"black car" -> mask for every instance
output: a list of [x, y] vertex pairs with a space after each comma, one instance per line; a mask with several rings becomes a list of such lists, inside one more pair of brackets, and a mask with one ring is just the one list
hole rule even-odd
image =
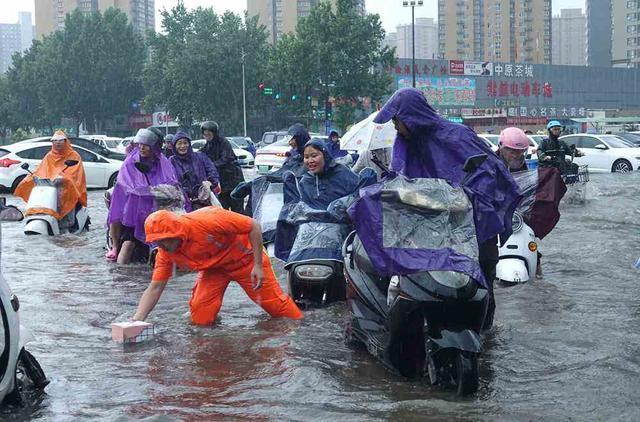
[[[115, 160], [124, 161], [127, 155], [121, 153], [115, 152], [107, 149], [101, 146], [90, 140], [78, 137], [68, 137], [72, 145], [76, 145], [84, 148], [100, 155], [106, 158]], [[19, 142], [50, 142], [51, 137], [42, 137], [25, 140]]]

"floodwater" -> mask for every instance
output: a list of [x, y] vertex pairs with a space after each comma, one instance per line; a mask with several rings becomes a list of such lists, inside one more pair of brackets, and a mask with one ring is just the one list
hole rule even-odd
[[[51, 381], [44, 395], [22, 410], [0, 413], [0, 418], [47, 420], [222, 420], [251, 418], [257, 420], [559, 420], [637, 420], [640, 416], [640, 273], [632, 266], [640, 253], [638, 199], [640, 195], [640, 173], [631, 175], [593, 175], [587, 204], [563, 206], [561, 220], [555, 231], [542, 242], [545, 279], [527, 285], [497, 289], [496, 326], [485, 337], [485, 351], [481, 360], [481, 388], [476, 396], [465, 398], [392, 375], [364, 351], [350, 349], [343, 342], [344, 304], [307, 312], [304, 321], [272, 320], [245, 297], [238, 285], [228, 289], [218, 325], [208, 329], [189, 325], [187, 303], [196, 274], [181, 274], [170, 282], [151, 318], [158, 332], [153, 340], [126, 348], [110, 341], [110, 324], [131, 316], [151, 274], [145, 266], [120, 267], [104, 261], [105, 213], [101, 190], [88, 193], [93, 230], [79, 237], [67, 235], [56, 238], [24, 237], [21, 223], [3, 223], [2, 272], [21, 302], [21, 321], [35, 336], [28, 348], [37, 357]], [[283, 285], [281, 266], [276, 264]]]

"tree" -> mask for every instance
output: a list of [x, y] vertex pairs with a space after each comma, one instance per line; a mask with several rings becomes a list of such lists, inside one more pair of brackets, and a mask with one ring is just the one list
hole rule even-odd
[[145, 85], [147, 92], [145, 103], [165, 108], [185, 126], [189, 126], [197, 120], [216, 119], [228, 134], [241, 132], [243, 123], [242, 82], [242, 63], [244, 51], [248, 114], [253, 116], [260, 105], [258, 87], [267, 49], [267, 35], [264, 28], [258, 26], [256, 18], [245, 18], [244, 23], [241, 17], [229, 12], [219, 16], [210, 8], [199, 8], [189, 11], [181, 3], [169, 11], [162, 11], [162, 25], [165, 33], [150, 36], [148, 41], [151, 59], [145, 69]]
[[334, 10], [329, 2], [320, 2], [311, 12], [309, 16], [299, 21], [295, 36], [283, 37], [270, 56], [270, 78], [287, 88], [306, 92], [318, 98], [319, 109], [324, 108], [330, 98], [334, 97], [337, 112], [335, 117], [341, 127], [353, 122], [356, 110], [363, 109], [364, 98], [368, 97], [376, 101], [388, 92], [392, 78], [383, 70], [395, 64], [394, 52], [383, 44], [385, 34], [378, 15], [360, 15], [357, 11], [355, 0], [338, 0]]
[[42, 125], [52, 126], [63, 118], [72, 118], [77, 125], [84, 121], [91, 130], [100, 130], [106, 120], [128, 112], [131, 102], [142, 97], [141, 74], [145, 57], [142, 39], [127, 21], [127, 16], [117, 9], [109, 8], [104, 15], [98, 12], [85, 14], [77, 10], [66, 17], [64, 30], [54, 32], [32, 46], [24, 55], [15, 55], [8, 73], [10, 84], [14, 97], [18, 99], [18, 110], [24, 111], [24, 116], [19, 125], [26, 128]]

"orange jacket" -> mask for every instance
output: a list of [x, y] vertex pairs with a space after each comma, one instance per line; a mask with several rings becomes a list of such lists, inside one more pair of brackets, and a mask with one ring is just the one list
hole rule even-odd
[[151, 242], [168, 238], [179, 238], [181, 243], [178, 249], [172, 253], [160, 249], [157, 256], [152, 281], [167, 281], [172, 275], [174, 262], [180, 269], [201, 270], [227, 266], [236, 268], [240, 265], [249, 265], [253, 259], [253, 250], [249, 240], [249, 234], [253, 225], [253, 219], [221, 208], [213, 207], [205, 207], [193, 212], [182, 215], [177, 215], [169, 211], [163, 210], [155, 212], [148, 217], [145, 222], [146, 241]]
[[[40, 178], [47, 178], [52, 180], [59, 176], [63, 177], [63, 185], [59, 192], [58, 205], [58, 210], [52, 210], [45, 208], [31, 208], [27, 210], [26, 215], [39, 214], [49, 214], [59, 220], [72, 211], [79, 201], [85, 208], [87, 204], [87, 196], [86, 179], [82, 160], [79, 154], [72, 148], [69, 140], [62, 131], [57, 131], [56, 135], [65, 137], [63, 152], [58, 152], [53, 149], [46, 155], [36, 170], [33, 175], [29, 175], [19, 184], [14, 193], [27, 203], [34, 185], [33, 176]], [[76, 166], [68, 167], [62, 174], [62, 172], [66, 167], [64, 163], [67, 160], [75, 160], [79, 162]]]

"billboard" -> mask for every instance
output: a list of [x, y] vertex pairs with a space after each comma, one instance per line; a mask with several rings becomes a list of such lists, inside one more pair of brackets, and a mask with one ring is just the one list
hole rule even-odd
[[[416, 88], [422, 91], [430, 105], [435, 107], [442, 106], [471, 106], [475, 105], [476, 93], [476, 85], [474, 79], [461, 77], [422, 77], [416, 77]], [[398, 77], [398, 88], [412, 87], [412, 77]]]
[[452, 75], [479, 76], [493, 76], [493, 62], [482, 62], [458, 60], [449, 60], [449, 74]]

